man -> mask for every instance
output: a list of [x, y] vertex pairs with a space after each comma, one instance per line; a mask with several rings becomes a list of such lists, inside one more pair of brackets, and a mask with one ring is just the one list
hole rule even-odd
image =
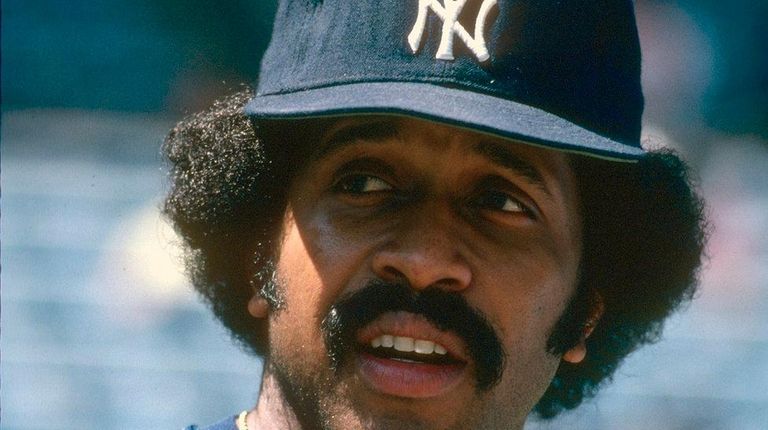
[[645, 152], [639, 144], [642, 98], [639, 80], [639, 48], [631, 2], [627, 1], [419, 0], [397, 2], [281, 1], [255, 97], [246, 90], [179, 124], [165, 142], [173, 179], [165, 210], [186, 242], [194, 285], [234, 336], [266, 360], [258, 405], [211, 428], [220, 429], [409, 429], [522, 428], [531, 410], [546, 418], [576, 406], [608, 379], [628, 352], [658, 337], [664, 318], [692, 295], [703, 244], [701, 204], [687, 180], [683, 163], [669, 151]]

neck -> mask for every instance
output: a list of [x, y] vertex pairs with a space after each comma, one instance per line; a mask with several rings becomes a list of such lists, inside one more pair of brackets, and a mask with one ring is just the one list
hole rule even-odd
[[263, 377], [258, 401], [256, 407], [248, 413], [247, 420], [248, 428], [254, 430], [282, 429], [289, 430], [300, 430], [303, 428], [300, 423], [298, 418], [284, 395], [283, 391], [275, 376], [271, 370], [269, 364], [265, 363], [265, 369]]

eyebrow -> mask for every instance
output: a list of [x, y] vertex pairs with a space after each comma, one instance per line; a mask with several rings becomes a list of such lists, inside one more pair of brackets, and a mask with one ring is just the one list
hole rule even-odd
[[[343, 127], [330, 134], [312, 157], [315, 160], [321, 159], [343, 148], [359, 141], [372, 142], [384, 142], [391, 139], [401, 139], [397, 126], [391, 120], [380, 119], [374, 121], [358, 123]], [[538, 188], [550, 197], [552, 195], [541, 172], [531, 163], [517, 155], [508, 148], [511, 143], [505, 143], [489, 141], [480, 141], [474, 148], [474, 152], [482, 156], [491, 162], [523, 178], [532, 185]]]
[[391, 121], [382, 120], [365, 122], [343, 127], [333, 132], [323, 143], [317, 151], [313, 154], [312, 159], [317, 160], [323, 158], [351, 144], [359, 141], [372, 142], [382, 142], [391, 139], [400, 139], [399, 134], [397, 129]]
[[486, 141], [482, 141], [474, 147], [475, 152], [483, 156], [493, 163], [522, 177], [532, 185], [538, 188], [551, 197], [551, 193], [548, 188], [541, 172], [529, 162], [515, 154], [507, 148], [508, 144]]

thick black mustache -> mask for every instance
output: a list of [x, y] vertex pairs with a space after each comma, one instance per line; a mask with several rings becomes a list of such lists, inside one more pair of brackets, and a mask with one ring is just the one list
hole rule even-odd
[[324, 338], [331, 364], [336, 371], [340, 370], [344, 359], [355, 346], [355, 338], [357, 331], [383, 314], [389, 312], [405, 311], [422, 316], [441, 330], [455, 333], [466, 342], [471, 357], [476, 365], [476, 387], [482, 391], [490, 389], [501, 379], [505, 357], [505, 352], [498, 337], [486, 318], [477, 311], [470, 307], [463, 296], [434, 287], [417, 291], [402, 283], [387, 283], [378, 279], [370, 282], [363, 288], [343, 298], [332, 306], [322, 323]]

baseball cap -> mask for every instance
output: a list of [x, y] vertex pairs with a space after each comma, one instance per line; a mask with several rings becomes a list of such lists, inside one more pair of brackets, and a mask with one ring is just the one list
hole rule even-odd
[[371, 114], [407, 115], [478, 131], [537, 145], [616, 160], [634, 161], [645, 153], [639, 143], [643, 100], [640, 78], [640, 50], [632, 0], [282, 0], [278, 5], [271, 42], [263, 58], [255, 96], [245, 107], [245, 113], [257, 120], [298, 119]]

